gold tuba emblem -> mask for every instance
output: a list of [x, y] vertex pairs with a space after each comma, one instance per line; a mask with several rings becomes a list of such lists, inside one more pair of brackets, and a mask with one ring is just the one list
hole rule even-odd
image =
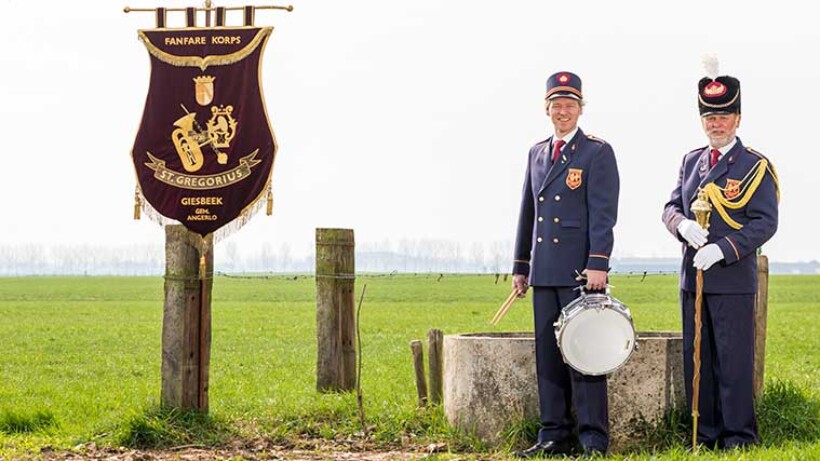
[[204, 107], [213, 101], [214, 93], [214, 83], [215, 77], [211, 76], [206, 76], [195, 77], [193, 80], [195, 84], [195, 94], [197, 103]]
[[194, 128], [196, 113], [188, 113], [173, 123], [178, 128], [173, 131], [171, 137], [184, 169], [189, 172], [193, 172], [197, 171], [203, 166], [204, 158], [200, 145], [195, 138], [197, 134]]

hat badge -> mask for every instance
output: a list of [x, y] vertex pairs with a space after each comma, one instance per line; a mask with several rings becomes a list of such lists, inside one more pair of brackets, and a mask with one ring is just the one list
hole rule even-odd
[[570, 78], [569, 75], [565, 74], [561, 74], [558, 78], [558, 80], [561, 84], [565, 84], [569, 82]]
[[713, 81], [704, 87], [704, 91], [703, 89], [704, 96], [709, 97], [718, 97], [724, 95], [727, 91], [727, 87], [723, 84], [717, 81]]

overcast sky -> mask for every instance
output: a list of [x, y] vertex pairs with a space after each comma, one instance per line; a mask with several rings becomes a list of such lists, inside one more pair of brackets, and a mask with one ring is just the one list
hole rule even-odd
[[[312, 249], [315, 227], [355, 228], [357, 242], [397, 242], [403, 239], [447, 239], [468, 244], [513, 239], [528, 148], [552, 133], [542, 105], [547, 75], [564, 69], [581, 75], [588, 104], [579, 126], [614, 145], [621, 176], [621, 198], [614, 257], [676, 257], [680, 248], [660, 223], [662, 207], [674, 186], [683, 154], [706, 143], [697, 114], [696, 91], [703, 53], [718, 53], [722, 72], [741, 79], [744, 117], [739, 134], [744, 143], [768, 155], [779, 171], [782, 193], [780, 230], [764, 250], [775, 261], [820, 260], [817, 240], [820, 151], [817, 147], [818, 59], [819, 30], [810, 2], [509, 1], [445, 0], [384, 1], [293, 0], [293, 13], [257, 11], [257, 25], [275, 26], [263, 63], [264, 87], [272, 125], [280, 147], [274, 167], [275, 215], [260, 215], [228, 239], [247, 249], [267, 241], [275, 247], [287, 242], [296, 255]], [[135, 177], [130, 155], [148, 85], [149, 59], [135, 29], [153, 27], [152, 15], [122, 12], [122, 6], [153, 7], [158, 3], [143, 0], [67, 2], [0, 1], [0, 43], [3, 49], [0, 83], [2, 170], [0, 185], [0, 244], [125, 244], [163, 241], [162, 227], [148, 220], [132, 221]], [[170, 25], [182, 25], [183, 16], [170, 16]], [[189, 6], [170, 0], [164, 6]], [[216, 6], [242, 5], [225, 1]]]

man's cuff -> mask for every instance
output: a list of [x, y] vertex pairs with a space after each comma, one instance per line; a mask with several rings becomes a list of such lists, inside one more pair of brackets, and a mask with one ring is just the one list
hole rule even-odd
[[721, 250], [723, 254], [725, 263], [727, 264], [731, 264], [739, 260], [741, 256], [738, 249], [736, 244], [727, 236], [715, 242]]
[[606, 255], [590, 254], [587, 261], [586, 269], [592, 270], [607, 271], [609, 268], [609, 257]]
[[512, 269], [512, 274], [516, 275], [520, 275], [529, 276], [530, 270], [530, 265], [529, 261], [521, 260], [514, 260], [513, 271]]

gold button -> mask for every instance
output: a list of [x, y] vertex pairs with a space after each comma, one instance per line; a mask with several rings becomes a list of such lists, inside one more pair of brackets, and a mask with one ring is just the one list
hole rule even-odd
[[543, 222], [543, 217], [539, 216], [538, 218], [538, 222]]
[[544, 197], [543, 196], [539, 196], [538, 200], [539, 202], [543, 202], [544, 201]]
[[553, 241], [553, 243], [557, 244], [558, 242], [559, 244], [559, 240], [558, 238], [554, 238]]
[[541, 237], [538, 237], [537, 240], [537, 242], [541, 243], [543, 240]]
[[555, 217], [553, 221], [556, 223], [559, 223], [560, 221], [561, 220], [557, 217]]
[[560, 201], [561, 199], [560, 195], [556, 195], [554, 198], [555, 201]]

